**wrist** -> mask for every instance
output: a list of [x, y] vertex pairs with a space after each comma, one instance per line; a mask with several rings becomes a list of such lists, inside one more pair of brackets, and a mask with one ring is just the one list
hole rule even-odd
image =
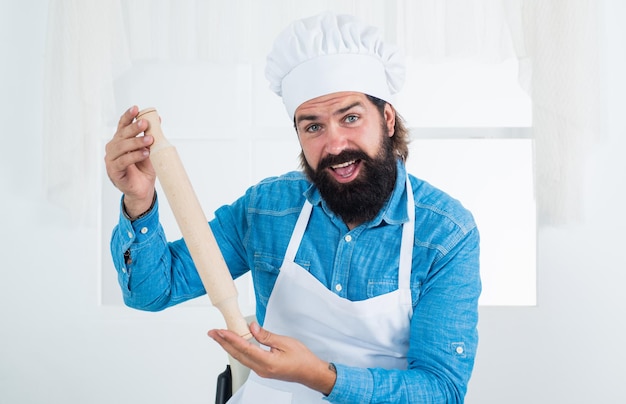
[[145, 216], [151, 212], [155, 204], [156, 200], [156, 191], [153, 191], [152, 195], [148, 198], [138, 200], [129, 198], [125, 194], [123, 198], [122, 208], [122, 212], [125, 217], [132, 222], [141, 218]]
[[327, 362], [321, 361], [317, 372], [314, 372], [315, 376], [311, 383], [307, 386], [322, 393], [327, 397], [331, 392], [334, 387], [336, 381], [337, 375], [336, 366], [332, 363]]
[[336, 382], [337, 374], [337, 370], [335, 366], [332, 362], [328, 362], [328, 370], [326, 373], [328, 374], [327, 379], [326, 388], [322, 391], [325, 396], [328, 396], [332, 391]]

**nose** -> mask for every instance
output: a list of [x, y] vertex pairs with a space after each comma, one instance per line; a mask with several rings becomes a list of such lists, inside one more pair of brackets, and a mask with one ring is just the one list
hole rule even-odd
[[326, 145], [325, 150], [327, 154], [337, 155], [348, 148], [348, 136], [343, 129], [335, 125], [330, 125], [327, 127], [326, 140]]

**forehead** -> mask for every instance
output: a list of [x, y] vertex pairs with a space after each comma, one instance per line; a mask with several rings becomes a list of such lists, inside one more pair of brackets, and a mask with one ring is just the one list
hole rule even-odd
[[302, 104], [296, 109], [295, 115], [296, 121], [300, 116], [307, 115], [319, 115], [324, 113], [331, 114], [344, 108], [351, 105], [360, 104], [366, 106], [370, 103], [365, 94], [356, 92], [339, 92], [318, 97], [307, 101]]

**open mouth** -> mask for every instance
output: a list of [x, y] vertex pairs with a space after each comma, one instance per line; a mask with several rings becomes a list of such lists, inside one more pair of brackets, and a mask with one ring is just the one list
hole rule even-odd
[[330, 169], [336, 179], [341, 182], [347, 182], [355, 178], [359, 171], [361, 160], [357, 159], [334, 165], [330, 166]]

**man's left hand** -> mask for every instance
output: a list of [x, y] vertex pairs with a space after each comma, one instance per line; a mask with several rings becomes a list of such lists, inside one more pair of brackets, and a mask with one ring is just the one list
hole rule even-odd
[[306, 346], [296, 339], [271, 333], [254, 322], [250, 326], [251, 335], [261, 344], [267, 346], [270, 350], [266, 350], [228, 330], [211, 330], [207, 334], [218, 343], [235, 359], [262, 377], [300, 383], [327, 395], [331, 392], [337, 376], [329, 367], [329, 363], [322, 360], [310, 351]]

